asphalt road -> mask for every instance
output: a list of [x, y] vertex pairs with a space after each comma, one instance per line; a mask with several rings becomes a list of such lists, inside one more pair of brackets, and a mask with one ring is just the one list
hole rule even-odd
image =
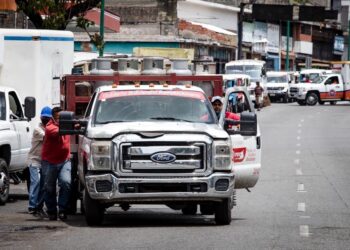
[[11, 202], [0, 208], [0, 248], [7, 249], [350, 249], [350, 103], [309, 107], [302, 107], [295, 104], [281, 104], [277, 103], [260, 111], [258, 115], [262, 133], [263, 152], [261, 178], [250, 194], [244, 190], [238, 190], [237, 205], [233, 211], [233, 220], [230, 226], [216, 226], [212, 218], [203, 216], [186, 216], [162, 206], [134, 206], [126, 213], [116, 207], [109, 210], [103, 226], [98, 228], [88, 228], [82, 215], [71, 216], [67, 222], [40, 220], [26, 213], [27, 202], [21, 194], [25, 193], [24, 184], [13, 188]]

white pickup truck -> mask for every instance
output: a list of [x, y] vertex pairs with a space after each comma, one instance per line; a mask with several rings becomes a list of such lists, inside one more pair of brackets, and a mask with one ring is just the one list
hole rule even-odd
[[30, 148], [30, 140], [32, 132], [30, 127], [29, 120], [35, 116], [35, 99], [31, 97], [26, 97], [24, 106], [26, 111], [24, 113], [17, 93], [14, 89], [6, 87], [0, 87], [0, 205], [4, 205], [8, 198], [10, 185], [10, 176], [17, 182], [18, 182], [17, 172], [22, 172], [26, 166], [25, 165], [27, 154]]
[[313, 82], [307, 83], [301, 83], [295, 84], [290, 87], [290, 96], [296, 99], [299, 105], [315, 105], [318, 103], [322, 105], [326, 102], [330, 102], [331, 105], [335, 105], [337, 101], [350, 101], [350, 82], [344, 82], [341, 74], [337, 74], [333, 73], [333, 74], [320, 75], [319, 77], [314, 79]]
[[[78, 175], [83, 188], [83, 204], [85, 208], [85, 217], [89, 226], [102, 224], [105, 210], [116, 203], [126, 210], [133, 204], [141, 203], [148, 204], [164, 204], [185, 214], [197, 214], [198, 204], [203, 215], [215, 215], [216, 224], [231, 224], [231, 210], [235, 204], [235, 188], [253, 188], [258, 181], [261, 164], [261, 156], [260, 133], [254, 108], [245, 89], [236, 87], [227, 89], [225, 103], [219, 122], [210, 103], [202, 89], [193, 86], [161, 85], [136, 85], [103, 86], [97, 89], [91, 99], [84, 118], [80, 120], [75, 120], [72, 112], [61, 112], [60, 117], [60, 134], [79, 134], [78, 165]], [[224, 115], [234, 109], [240, 112], [240, 121], [227, 120]], [[232, 96], [244, 95], [238, 109], [233, 107], [238, 102], [232, 102]], [[81, 125], [81, 129], [77, 129], [76, 123]]]

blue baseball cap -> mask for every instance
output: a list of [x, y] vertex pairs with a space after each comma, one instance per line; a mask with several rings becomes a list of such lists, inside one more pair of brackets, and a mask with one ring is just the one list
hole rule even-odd
[[46, 106], [43, 108], [42, 107], [41, 114], [40, 113], [41, 117], [46, 117], [50, 118], [52, 117], [52, 113], [51, 113], [52, 111], [50, 107]]

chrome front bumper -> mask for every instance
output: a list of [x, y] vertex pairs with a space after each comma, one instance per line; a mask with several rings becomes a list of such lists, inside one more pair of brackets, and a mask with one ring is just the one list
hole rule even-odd
[[[234, 173], [214, 173], [207, 177], [170, 178], [118, 178], [112, 174], [88, 175], [85, 178], [85, 184], [91, 198], [106, 203], [131, 202], [137, 203], [156, 202], [160, 203], [170, 201], [220, 201], [223, 199], [232, 197], [234, 192]], [[144, 193], [140, 192], [130, 193], [119, 192], [118, 187], [122, 184], [153, 184], [151, 183], [164, 184], [194, 184], [205, 183], [208, 189], [204, 192], [151, 192]], [[112, 185], [111, 191], [107, 192], [98, 192], [96, 188], [96, 181], [109, 181]], [[217, 191], [215, 185], [219, 179], [224, 179], [228, 180], [228, 187], [226, 191]]]

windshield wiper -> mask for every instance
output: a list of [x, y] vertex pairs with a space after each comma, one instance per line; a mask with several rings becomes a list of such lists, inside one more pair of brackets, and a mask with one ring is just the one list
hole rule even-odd
[[152, 117], [148, 119], [157, 120], [161, 120], [174, 121], [178, 121], [189, 122], [193, 122], [193, 121], [182, 119], [171, 117]]

